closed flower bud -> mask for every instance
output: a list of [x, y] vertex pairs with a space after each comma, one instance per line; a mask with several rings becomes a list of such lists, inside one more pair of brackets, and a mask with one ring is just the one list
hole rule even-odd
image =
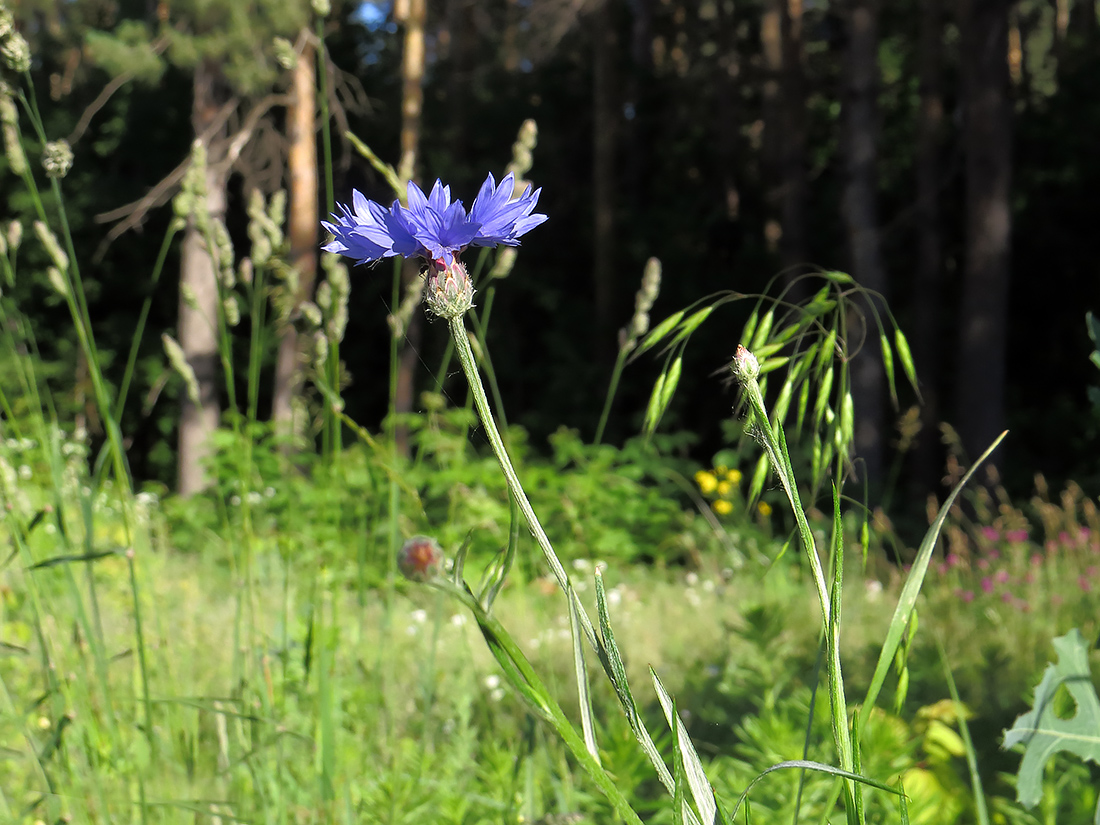
[[746, 348], [739, 343], [731, 367], [734, 376], [739, 383], [747, 383], [750, 381], [755, 381], [759, 375], [759, 364], [757, 358]]
[[399, 552], [397, 561], [399, 570], [406, 579], [415, 582], [426, 582], [438, 577], [442, 571], [444, 558], [443, 552], [437, 541], [431, 537], [421, 536], [415, 536], [406, 541]]
[[461, 316], [472, 307], [474, 289], [466, 267], [455, 257], [449, 266], [434, 261], [430, 266], [425, 296], [428, 309], [432, 314], [445, 319], [453, 319]]

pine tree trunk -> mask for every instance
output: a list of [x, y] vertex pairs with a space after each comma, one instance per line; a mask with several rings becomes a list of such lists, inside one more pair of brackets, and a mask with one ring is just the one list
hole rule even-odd
[[[316, 98], [315, 51], [308, 38], [294, 70], [292, 101], [287, 115], [289, 200], [288, 229], [290, 244], [290, 263], [298, 273], [299, 281], [295, 304], [307, 300], [312, 296], [316, 275], [319, 226], [316, 129]], [[276, 366], [272, 415], [282, 433], [294, 433], [297, 429], [293, 420], [293, 400], [299, 396], [303, 382], [304, 352], [293, 324], [287, 324], [282, 331]]]
[[611, 356], [615, 342], [614, 224], [615, 156], [617, 118], [614, 87], [614, 59], [617, 42], [613, 25], [612, 0], [606, 0], [593, 14], [593, 45], [594, 49], [593, 94], [594, 153], [593, 174], [594, 241], [593, 268], [595, 312], [596, 351], [606, 358]]
[[956, 397], [960, 437], [971, 457], [978, 455], [1005, 427], [1004, 409], [1011, 229], [1010, 195], [1011, 179], [1011, 111], [1009, 74], [1007, 62], [1010, 0], [971, 0], [965, 5], [962, 38], [962, 67], [965, 108], [966, 192], [966, 259], [959, 340]]
[[739, 220], [741, 206], [736, 163], [740, 153], [741, 111], [738, 98], [741, 64], [737, 41], [735, 6], [718, 3], [718, 36], [720, 55], [716, 65], [715, 91], [716, 101], [715, 124], [716, 130], [715, 139], [719, 179], [722, 187], [727, 221], [732, 222]]
[[[402, 71], [403, 84], [400, 175], [404, 181], [416, 180], [422, 114], [424, 98], [423, 86], [426, 61], [425, 44], [425, 29], [427, 13], [427, 0], [405, 0], [402, 7], [405, 32]], [[415, 396], [415, 374], [419, 358], [418, 352], [423, 314], [415, 311], [410, 317], [399, 357], [394, 410], [400, 415], [412, 411]], [[407, 426], [395, 427], [395, 444], [400, 453], [407, 455], [409, 451]], [[407, 286], [411, 279], [419, 276], [419, 266], [407, 261], [402, 268], [403, 283]]]
[[939, 201], [940, 175], [940, 145], [943, 117], [943, 105], [940, 74], [941, 41], [943, 36], [941, 0], [922, 0], [919, 51], [920, 112], [917, 131], [916, 175], [917, 199], [917, 265], [913, 296], [914, 316], [913, 354], [922, 389], [921, 429], [916, 448], [914, 475], [919, 486], [928, 489], [932, 487], [939, 470], [938, 427], [940, 416], [939, 402], [940, 364], [940, 317], [942, 254]]
[[[880, 252], [877, 210], [877, 111], [876, 100], [878, 73], [877, 0], [850, 0], [847, 10], [849, 39], [844, 97], [846, 166], [847, 179], [844, 196], [844, 212], [853, 277], [865, 288], [887, 296], [887, 279]], [[868, 302], [863, 299], [861, 308], [864, 314], [863, 330], [858, 324], [849, 328], [850, 345], [857, 346], [865, 330], [865, 340], [852, 365], [852, 385], [855, 419], [855, 454], [864, 464], [867, 479], [874, 486], [882, 483], [884, 427], [884, 380], [878, 336]]]
[[[213, 258], [204, 238], [192, 219], [187, 226], [181, 247], [180, 283], [181, 289], [178, 324], [178, 339], [186, 359], [196, 375], [199, 391], [199, 404], [194, 404], [185, 394], [182, 400], [179, 430], [177, 492], [185, 497], [200, 491], [208, 485], [208, 476], [203, 463], [210, 453], [210, 437], [217, 427], [220, 419], [218, 353], [217, 341], [219, 292]], [[195, 66], [192, 123], [195, 136], [203, 134], [220, 109], [218, 69], [207, 60]], [[226, 173], [217, 168], [224, 148], [223, 134], [214, 136], [207, 142], [207, 208], [212, 220], [224, 218], [226, 207]], [[193, 297], [194, 305], [185, 297], [186, 293]]]
[[761, 167], [766, 211], [764, 229], [764, 237], [769, 252], [778, 253], [783, 231], [781, 222], [782, 208], [782, 167], [785, 126], [783, 122], [782, 87], [783, 42], [782, 34], [785, 0], [766, 0], [762, 14], [760, 26], [761, 53], [763, 61], [762, 99], [761, 103], [763, 128], [761, 148]]
[[[782, 85], [784, 120], [781, 169], [782, 183], [782, 233], [780, 246], [781, 262], [785, 271], [807, 262], [806, 214], [808, 197], [805, 75], [802, 24], [803, 0], [784, 0], [782, 10], [782, 32], [783, 52]], [[801, 299], [803, 295], [791, 296]]]
[[1095, 0], [1077, 0], [1071, 8], [1069, 26], [1079, 48], [1087, 49], [1095, 46], [1098, 24]]

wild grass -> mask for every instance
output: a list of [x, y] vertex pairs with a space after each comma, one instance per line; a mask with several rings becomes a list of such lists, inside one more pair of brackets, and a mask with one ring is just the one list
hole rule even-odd
[[[882, 540], [864, 509], [840, 505], [853, 431], [849, 370], [852, 308], [869, 301], [868, 330], [880, 340], [892, 394], [896, 375], [915, 382], [908, 346], [883, 305], [840, 272], [814, 273], [806, 304], [733, 292], [710, 296], [648, 328], [657, 281], [650, 266], [603, 402], [601, 436], [622, 369], [646, 353], [662, 363], [639, 440], [612, 447], [562, 429], [541, 458], [517, 428], [499, 427], [501, 401], [486, 344], [495, 274], [510, 270], [516, 258], [487, 252], [474, 269], [484, 306], [447, 318], [453, 340], [437, 375], [457, 356], [471, 393], [464, 409], [435, 392], [405, 424], [411, 435], [408, 459], [395, 448], [396, 417], [372, 431], [342, 414], [339, 346], [347, 320], [348, 272], [331, 257], [312, 317], [316, 432], [291, 455], [257, 410], [263, 360], [287, 318], [281, 200], [252, 199], [252, 258], [239, 257], [222, 227], [202, 217], [199, 151], [164, 250], [185, 217], [198, 223], [221, 269], [218, 331], [230, 409], [215, 439], [211, 489], [188, 502], [134, 489], [118, 415], [133, 378], [132, 358], [115, 384], [97, 345], [65, 216], [61, 179], [51, 173], [48, 191], [25, 162], [20, 175], [38, 214], [35, 236], [52, 261], [47, 273], [19, 271], [16, 232], [4, 233], [3, 278], [43, 277], [68, 308], [102, 431], [91, 434], [61, 410], [36, 349], [36, 332], [8, 295], [0, 296], [3, 428], [0, 455], [0, 737], [0, 816], [14, 822], [632, 822], [798, 821], [985, 822], [987, 808], [1007, 822], [1083, 821], [1097, 804], [1087, 765], [1055, 761], [1039, 815], [1012, 802], [1011, 761], [996, 745], [1048, 657], [1050, 640], [1074, 625], [1094, 635], [1100, 525], [1093, 500], [1075, 487], [1054, 498], [1041, 484], [1027, 509], [984, 487], [929, 514], [929, 532], [902, 569], [864, 560]], [[677, 456], [657, 428], [682, 376], [683, 351], [700, 325], [746, 298], [754, 303], [732, 370], [748, 401], [739, 418], [745, 438], [703, 467]], [[438, 538], [452, 565], [429, 572], [433, 589], [398, 580], [396, 554], [402, 539], [422, 532]], [[45, 142], [28, 74], [25, 86], [5, 99]], [[186, 392], [194, 378], [170, 342], [165, 352]]]

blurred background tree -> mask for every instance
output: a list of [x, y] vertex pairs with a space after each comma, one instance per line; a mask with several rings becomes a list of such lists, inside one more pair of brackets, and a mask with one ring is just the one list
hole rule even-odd
[[[544, 189], [541, 207], [552, 220], [525, 242], [516, 269], [498, 291], [490, 333], [509, 419], [528, 428], [537, 446], [562, 423], [592, 436], [622, 324], [647, 257], [664, 260], [665, 282], [654, 318], [718, 289], [758, 292], [772, 276], [812, 265], [846, 270], [886, 295], [913, 343], [927, 407], [919, 437], [901, 439], [874, 358], [856, 362], [866, 429], [859, 446], [874, 479], [901, 461], [903, 487], [916, 505], [939, 484], [942, 455], [936, 425], [953, 422], [972, 452], [1005, 423], [1014, 431], [1000, 466], [1011, 489], [1027, 489], [1033, 472], [1097, 479], [1097, 463], [1074, 436], [1095, 424], [1086, 397], [1089, 345], [1082, 315], [1098, 305], [1097, 243], [1090, 213], [1100, 170], [1090, 137], [1100, 115], [1091, 80], [1099, 66], [1096, 7], [1092, 0], [973, 0], [956, 7], [933, 0], [474, 0], [426, 0], [423, 21], [423, 95], [416, 169], [424, 183], [441, 176], [468, 204], [486, 171], [503, 172], [519, 124], [532, 117], [541, 127], [530, 178]], [[107, 32], [143, 57], [78, 138], [70, 191], [79, 243], [90, 259], [103, 239], [92, 218], [143, 197], [187, 156], [198, 77], [223, 102], [284, 90], [291, 81], [271, 63], [270, 41], [277, 32], [294, 41], [306, 12], [295, 4], [235, 3], [223, 26], [183, 5], [78, 2], [15, 3], [19, 24], [34, 44], [36, 82], [50, 91], [49, 122], [64, 136], [114, 77], [92, 31]], [[331, 60], [361, 83], [370, 100], [346, 125], [397, 166], [407, 148], [402, 138], [404, 36], [391, 3], [365, 2], [338, 8], [325, 33]], [[179, 281], [167, 277], [155, 287], [143, 280], [168, 215], [162, 208], [145, 214], [145, 230], [112, 244], [90, 274], [102, 293], [93, 302], [104, 351], [124, 352], [136, 301], [155, 288], [154, 330], [174, 327]], [[341, 351], [351, 382], [344, 393], [353, 417], [375, 428], [387, 407], [389, 275], [381, 269], [354, 272], [351, 327]], [[733, 309], [698, 332], [667, 426], [694, 432], [700, 458], [716, 451], [734, 399], [717, 372], [732, 354], [742, 309]], [[134, 471], [142, 478], [173, 479], [177, 413], [151, 393], [163, 368], [158, 348], [143, 352], [143, 389], [128, 411]], [[644, 360], [629, 368], [608, 436], [614, 442], [636, 432], [655, 369]], [[339, 155], [336, 200], [348, 200], [352, 187], [388, 203], [387, 184], [364, 160]], [[429, 323], [413, 353], [407, 397], [414, 409], [446, 333]], [[251, 177], [225, 169], [226, 223], [239, 249], [247, 250], [240, 217]], [[43, 353], [70, 376], [77, 370], [70, 341], [48, 340]], [[46, 329], [54, 308], [41, 284], [20, 284]], [[0, 213], [26, 215], [18, 194], [0, 194]], [[268, 113], [275, 132], [287, 127], [277, 106]], [[139, 51], [128, 19], [146, 27]], [[263, 186], [285, 185], [274, 173]], [[898, 440], [917, 448], [899, 454]]]

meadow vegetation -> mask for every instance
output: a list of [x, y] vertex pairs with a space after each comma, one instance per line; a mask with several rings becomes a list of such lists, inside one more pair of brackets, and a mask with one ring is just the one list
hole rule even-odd
[[[14, 822], [484, 823], [733, 822], [1088, 823], [1098, 815], [1100, 716], [1084, 642], [1100, 634], [1100, 521], [1095, 498], [1075, 485], [1052, 491], [1037, 477], [1034, 499], [1014, 502], [983, 468], [969, 487], [961, 454], [946, 467], [953, 497], [930, 503], [924, 539], [903, 539], [885, 512], [865, 509], [848, 463], [854, 428], [849, 370], [852, 312], [868, 295], [841, 272], [808, 275], [805, 301], [788, 302], [784, 292], [712, 295], [653, 324], [637, 315], [623, 338], [617, 368], [644, 355], [662, 365], [638, 436], [616, 446], [563, 427], [541, 446], [501, 420], [485, 333], [492, 301], [445, 316], [454, 341], [418, 411], [366, 429], [343, 413], [338, 352], [356, 274], [327, 256], [323, 299], [314, 305], [311, 431], [289, 435], [264, 420], [256, 398], [280, 324], [282, 233], [278, 198], [252, 205], [250, 238], [270, 248], [262, 264], [238, 255], [214, 228], [205, 240], [223, 270], [219, 332], [231, 406], [214, 441], [208, 490], [184, 500], [131, 477], [120, 413], [132, 377], [100, 358], [66, 220], [56, 157], [45, 176], [25, 162], [18, 175], [39, 215], [33, 227], [3, 226], [0, 279], [40, 279], [66, 309], [91, 387], [79, 418], [36, 350], [40, 337], [6, 289], [0, 300], [0, 544], [0, 818]], [[750, 320], [727, 342], [743, 403], [729, 415], [727, 447], [705, 464], [690, 457], [691, 434], [661, 430], [693, 332], [734, 301], [750, 301]], [[916, 381], [905, 338], [882, 303], [867, 327], [881, 341], [890, 385]], [[1028, 739], [1006, 751], [1002, 734], [1028, 709], [1042, 678], [1051, 700], [1034, 709], [1043, 758], [1017, 774]], [[402, 545], [416, 535], [437, 541], [448, 562], [401, 577]], [[480, 296], [507, 285], [492, 278], [503, 252], [485, 252], [471, 273]], [[185, 184], [170, 237], [193, 212], [201, 174]], [[41, 272], [20, 269], [19, 249], [40, 244], [51, 262]], [[165, 356], [175, 382], [194, 381], [168, 339]], [[29, 87], [22, 87], [20, 116], [42, 132]], [[446, 382], [454, 356], [468, 382]]]

